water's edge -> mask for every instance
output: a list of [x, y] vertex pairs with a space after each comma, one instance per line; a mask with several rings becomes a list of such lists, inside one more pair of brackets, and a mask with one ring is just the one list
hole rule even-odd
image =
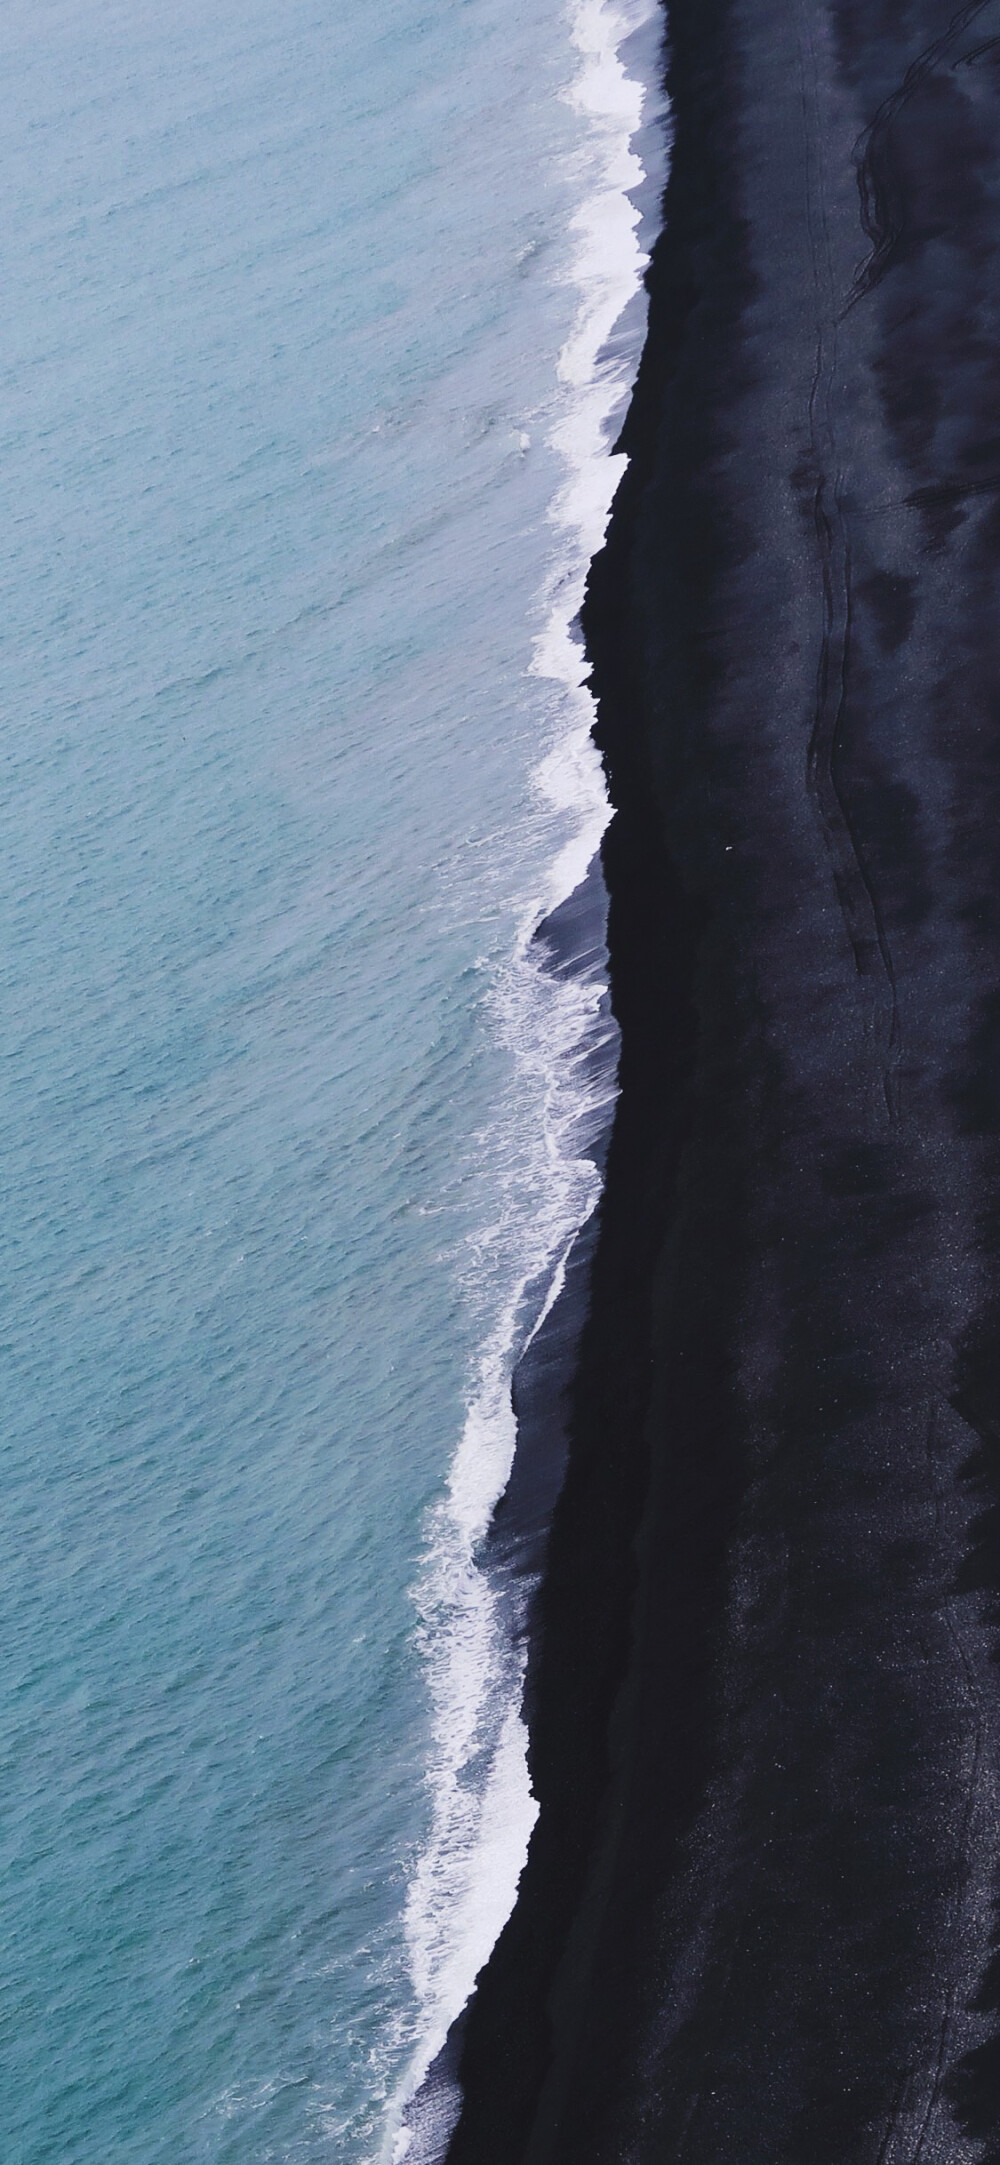
[[[512, 1710], [526, 1757], [532, 1825], [536, 1815], [532, 1730], [539, 1650], [542, 1642], [546, 1563], [553, 1515], [567, 1473], [574, 1397], [602, 1218], [600, 1195], [615, 1120], [620, 1042], [611, 989], [603, 838], [614, 809], [596, 763], [597, 802], [553, 873], [553, 892], [561, 896], [529, 933], [524, 957], [541, 986], [572, 988], [587, 1019], [566, 1055], [579, 1108], [569, 1145], [595, 1169], [591, 1200], [551, 1265], [546, 1282], [526, 1288], [509, 1387], [513, 1422], [511, 1468], [474, 1553], [515, 1663], [517, 1705]], [[668, 151], [661, 0], [641, 0], [616, 15], [599, 0], [586, 0], [578, 15], [574, 41], [590, 60], [602, 39], [619, 76], [641, 99], [641, 123], [621, 136], [624, 161], [616, 173], [613, 153], [604, 197], [581, 208], [583, 248], [581, 320], [560, 364], [560, 373], [578, 393], [578, 413], [571, 412], [560, 433], [569, 478], [552, 514], [569, 538], [569, 568], [555, 586], [548, 624], [536, 647], [536, 670], [566, 683], [592, 760], [596, 713], [577, 612], [626, 462], [618, 441], [631, 400], [646, 335], [645, 271], [658, 230]], [[460, 2120], [464, 2084], [463, 2057], [481, 1983], [514, 1918], [480, 1950], [484, 1963], [471, 1998], [453, 2014], [445, 2039], [400, 2100], [387, 2132], [393, 2158], [411, 2165], [434, 2165], [445, 2156]], [[633, 229], [643, 281], [594, 338], [596, 312], [588, 307], [586, 252], [614, 261], [614, 232], [607, 229], [608, 200], [617, 194]], [[538, 784], [558, 801], [565, 784], [541, 768]], [[488, 1876], [492, 1860], [488, 1841], [482, 1843], [481, 1870]], [[512, 1884], [509, 1901], [518, 1912], [521, 1873]], [[580, 102], [599, 102], [583, 76]], [[607, 22], [617, 26], [609, 44]]]

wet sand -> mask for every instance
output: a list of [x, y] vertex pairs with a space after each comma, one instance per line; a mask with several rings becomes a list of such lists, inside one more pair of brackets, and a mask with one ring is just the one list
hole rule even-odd
[[569, 1411], [568, 1472], [552, 1525], [529, 1674], [533, 1777], [541, 1809], [520, 1897], [457, 2040], [465, 2105], [448, 2153], [453, 2165], [841, 2165], [951, 2165], [1000, 2157], [1000, 1967], [995, 1888], [1000, 1810], [1000, 611], [1000, 0], [958, 11], [932, 0], [884, 9], [846, 0], [672, 0], [669, 11], [675, 151], [651, 282], [650, 335], [624, 439], [632, 457], [584, 615], [615, 817], [605, 843], [614, 1003], [622, 1033], [621, 1091]]

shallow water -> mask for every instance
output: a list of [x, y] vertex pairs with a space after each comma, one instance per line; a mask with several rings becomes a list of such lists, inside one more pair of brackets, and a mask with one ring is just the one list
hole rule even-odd
[[613, 63], [613, 17], [536, 0], [329, 6], [221, 1], [213, 10], [11, 0], [0, 29], [0, 165], [6, 202], [2, 593], [6, 842], [0, 879], [4, 1041], [2, 1684], [6, 2155], [17, 2165], [370, 2158], [391, 2135], [392, 2109], [466, 1991], [510, 1900], [531, 1815], [512, 1667], [471, 1552], [510, 1459], [509, 1364], [565, 1242], [597, 1192], [578, 1129], [594, 988], [543, 982], [527, 944], [533, 924], [585, 867], [606, 816], [568, 624], [616, 468], [594, 466], [616, 379], [593, 358], [637, 274], [625, 146], [640, 103]]

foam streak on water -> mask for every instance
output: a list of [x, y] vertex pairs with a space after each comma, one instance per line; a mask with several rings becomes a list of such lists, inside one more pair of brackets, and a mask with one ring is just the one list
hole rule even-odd
[[[495, 1029], [515, 1057], [519, 1087], [481, 1141], [503, 1189], [505, 1164], [513, 1166], [500, 1224], [482, 1235], [483, 1244], [510, 1256], [508, 1294], [481, 1350], [464, 1428], [443, 1499], [430, 1518], [425, 1566], [415, 1594], [433, 1713], [430, 1833], [411, 1880], [405, 1926], [419, 2014], [413, 2050], [388, 2123], [383, 2158], [439, 2154], [458, 2109], [458, 2093], [436, 2098], [430, 2126], [405, 2112], [440, 2049], [513, 1905], [536, 1813], [527, 1770], [527, 1735], [521, 1715], [525, 1650], [511, 1645], [500, 1598], [479, 1558], [491, 1516], [509, 1477], [516, 1442], [510, 1380], [518, 1357], [559, 1294], [569, 1248], [596, 1205], [601, 1180], [590, 1148], [610, 1117], [615, 1056], [602, 962], [568, 977], [546, 969], [533, 936], [540, 921], [580, 885], [611, 813], [591, 733], [594, 717], [577, 625], [589, 562], [602, 541], [613, 496], [627, 460], [609, 449], [611, 426], [634, 374], [644, 324], [610, 350], [610, 336], [640, 289], [646, 263], [633, 196], [645, 175], [634, 145], [649, 89], [629, 71], [622, 45], [658, 12], [645, 0], [627, 6], [581, 0], [567, 26], [579, 63], [566, 98], [584, 122], [570, 273], [579, 296], [573, 328], [559, 359], [560, 408], [551, 438], [565, 473], [550, 514], [557, 545], [531, 666], [542, 698], [556, 706], [557, 724], [534, 779], [540, 805], [551, 819], [553, 851], [544, 890], [526, 899], [516, 948], [491, 995]], [[522, 1122], [526, 1084], [535, 1122], [526, 1141]]]

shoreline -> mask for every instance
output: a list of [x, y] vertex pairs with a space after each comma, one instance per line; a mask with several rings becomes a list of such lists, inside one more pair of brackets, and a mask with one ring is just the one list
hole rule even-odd
[[[567, 281], [577, 297], [574, 319], [558, 357], [550, 442], [563, 470], [547, 516], [557, 538], [539, 606], [530, 673], [547, 685], [552, 740], [530, 777], [542, 811], [556, 814], [563, 831], [541, 892], [520, 922], [515, 950], [495, 992], [495, 1021], [501, 1041], [533, 1074], [544, 1048], [540, 1129], [551, 1196], [540, 1193], [528, 1251], [534, 1257], [486, 1350], [478, 1393], [474, 1398], [429, 1549], [430, 1565], [417, 1593], [445, 1735], [445, 1773], [432, 1831], [411, 1880], [408, 1907], [421, 1964], [421, 2014], [408, 2063], [388, 2107], [380, 2156], [429, 2165], [445, 2153], [458, 2109], [457, 2071], [476, 1961], [485, 1962], [513, 1902], [536, 1810], [527, 1767], [528, 1721], [533, 1695], [536, 1600], [550, 1523], [568, 1455], [566, 1406], [586, 1310], [599, 1194], [615, 1100], [618, 1038], [607, 987], [606, 898], [599, 843], [612, 813], [593, 736], [594, 708], [578, 624], [588, 573], [625, 460], [613, 451], [641, 356], [647, 303], [641, 280], [654, 234], [666, 150], [658, 62], [663, 33], [659, 0], [577, 0], [565, 24], [576, 72], [560, 94], [583, 123], [572, 175], [583, 186], [568, 228]], [[447, 1921], [433, 1967], [427, 1961], [426, 1915], [434, 1905]], [[461, 1757], [454, 1748], [449, 1669], [461, 1670]], [[490, 1642], [474, 1671], [474, 1720], [467, 1643], [486, 1623]], [[479, 1414], [486, 1407], [494, 1447], [486, 1497]], [[442, 1599], [435, 1558], [446, 1550], [453, 1569]], [[447, 1903], [441, 1892], [453, 1863]]]
[[1000, 331], [1000, 21], [921, 0], [892, 27], [821, 0], [669, 0], [673, 158], [650, 285], [649, 333], [621, 444], [630, 461], [589, 585], [584, 621], [614, 816], [604, 840], [613, 1005], [621, 1032], [620, 1088], [570, 1410], [569, 1466], [553, 1519], [530, 1671], [530, 1769], [540, 1811], [514, 1912], [481, 1976], [455, 2048], [464, 2101], [448, 2165], [611, 2165], [634, 2160], [961, 2165], [998, 2138], [994, 1826], [1000, 1744], [995, 1618], [1000, 1569], [1000, 1365], [996, 1253], [1000, 1176], [1000, 792], [996, 350]]
[[[599, 1203], [573, 1234], [542, 1313], [515, 1364], [510, 1388], [517, 1439], [509, 1477], [477, 1554], [506, 1644], [524, 1656], [520, 1706], [530, 1741], [538, 1639], [537, 1610], [554, 1507], [563, 1486], [569, 1443], [568, 1400], [577, 1366], [588, 1304], [599, 1217]], [[602, 982], [606, 970], [605, 933], [607, 901], [598, 855], [580, 885], [540, 923], [533, 938], [543, 972], [584, 984]], [[457, 2118], [460, 2064], [470, 2013], [470, 2002], [458, 2014], [404, 2112], [405, 2159], [428, 2165], [444, 2156]], [[580, 1140], [581, 1151], [602, 1173], [611, 1130], [619, 1036], [609, 1021], [609, 995], [605, 989], [595, 1016], [585, 1060], [593, 1097]]]

